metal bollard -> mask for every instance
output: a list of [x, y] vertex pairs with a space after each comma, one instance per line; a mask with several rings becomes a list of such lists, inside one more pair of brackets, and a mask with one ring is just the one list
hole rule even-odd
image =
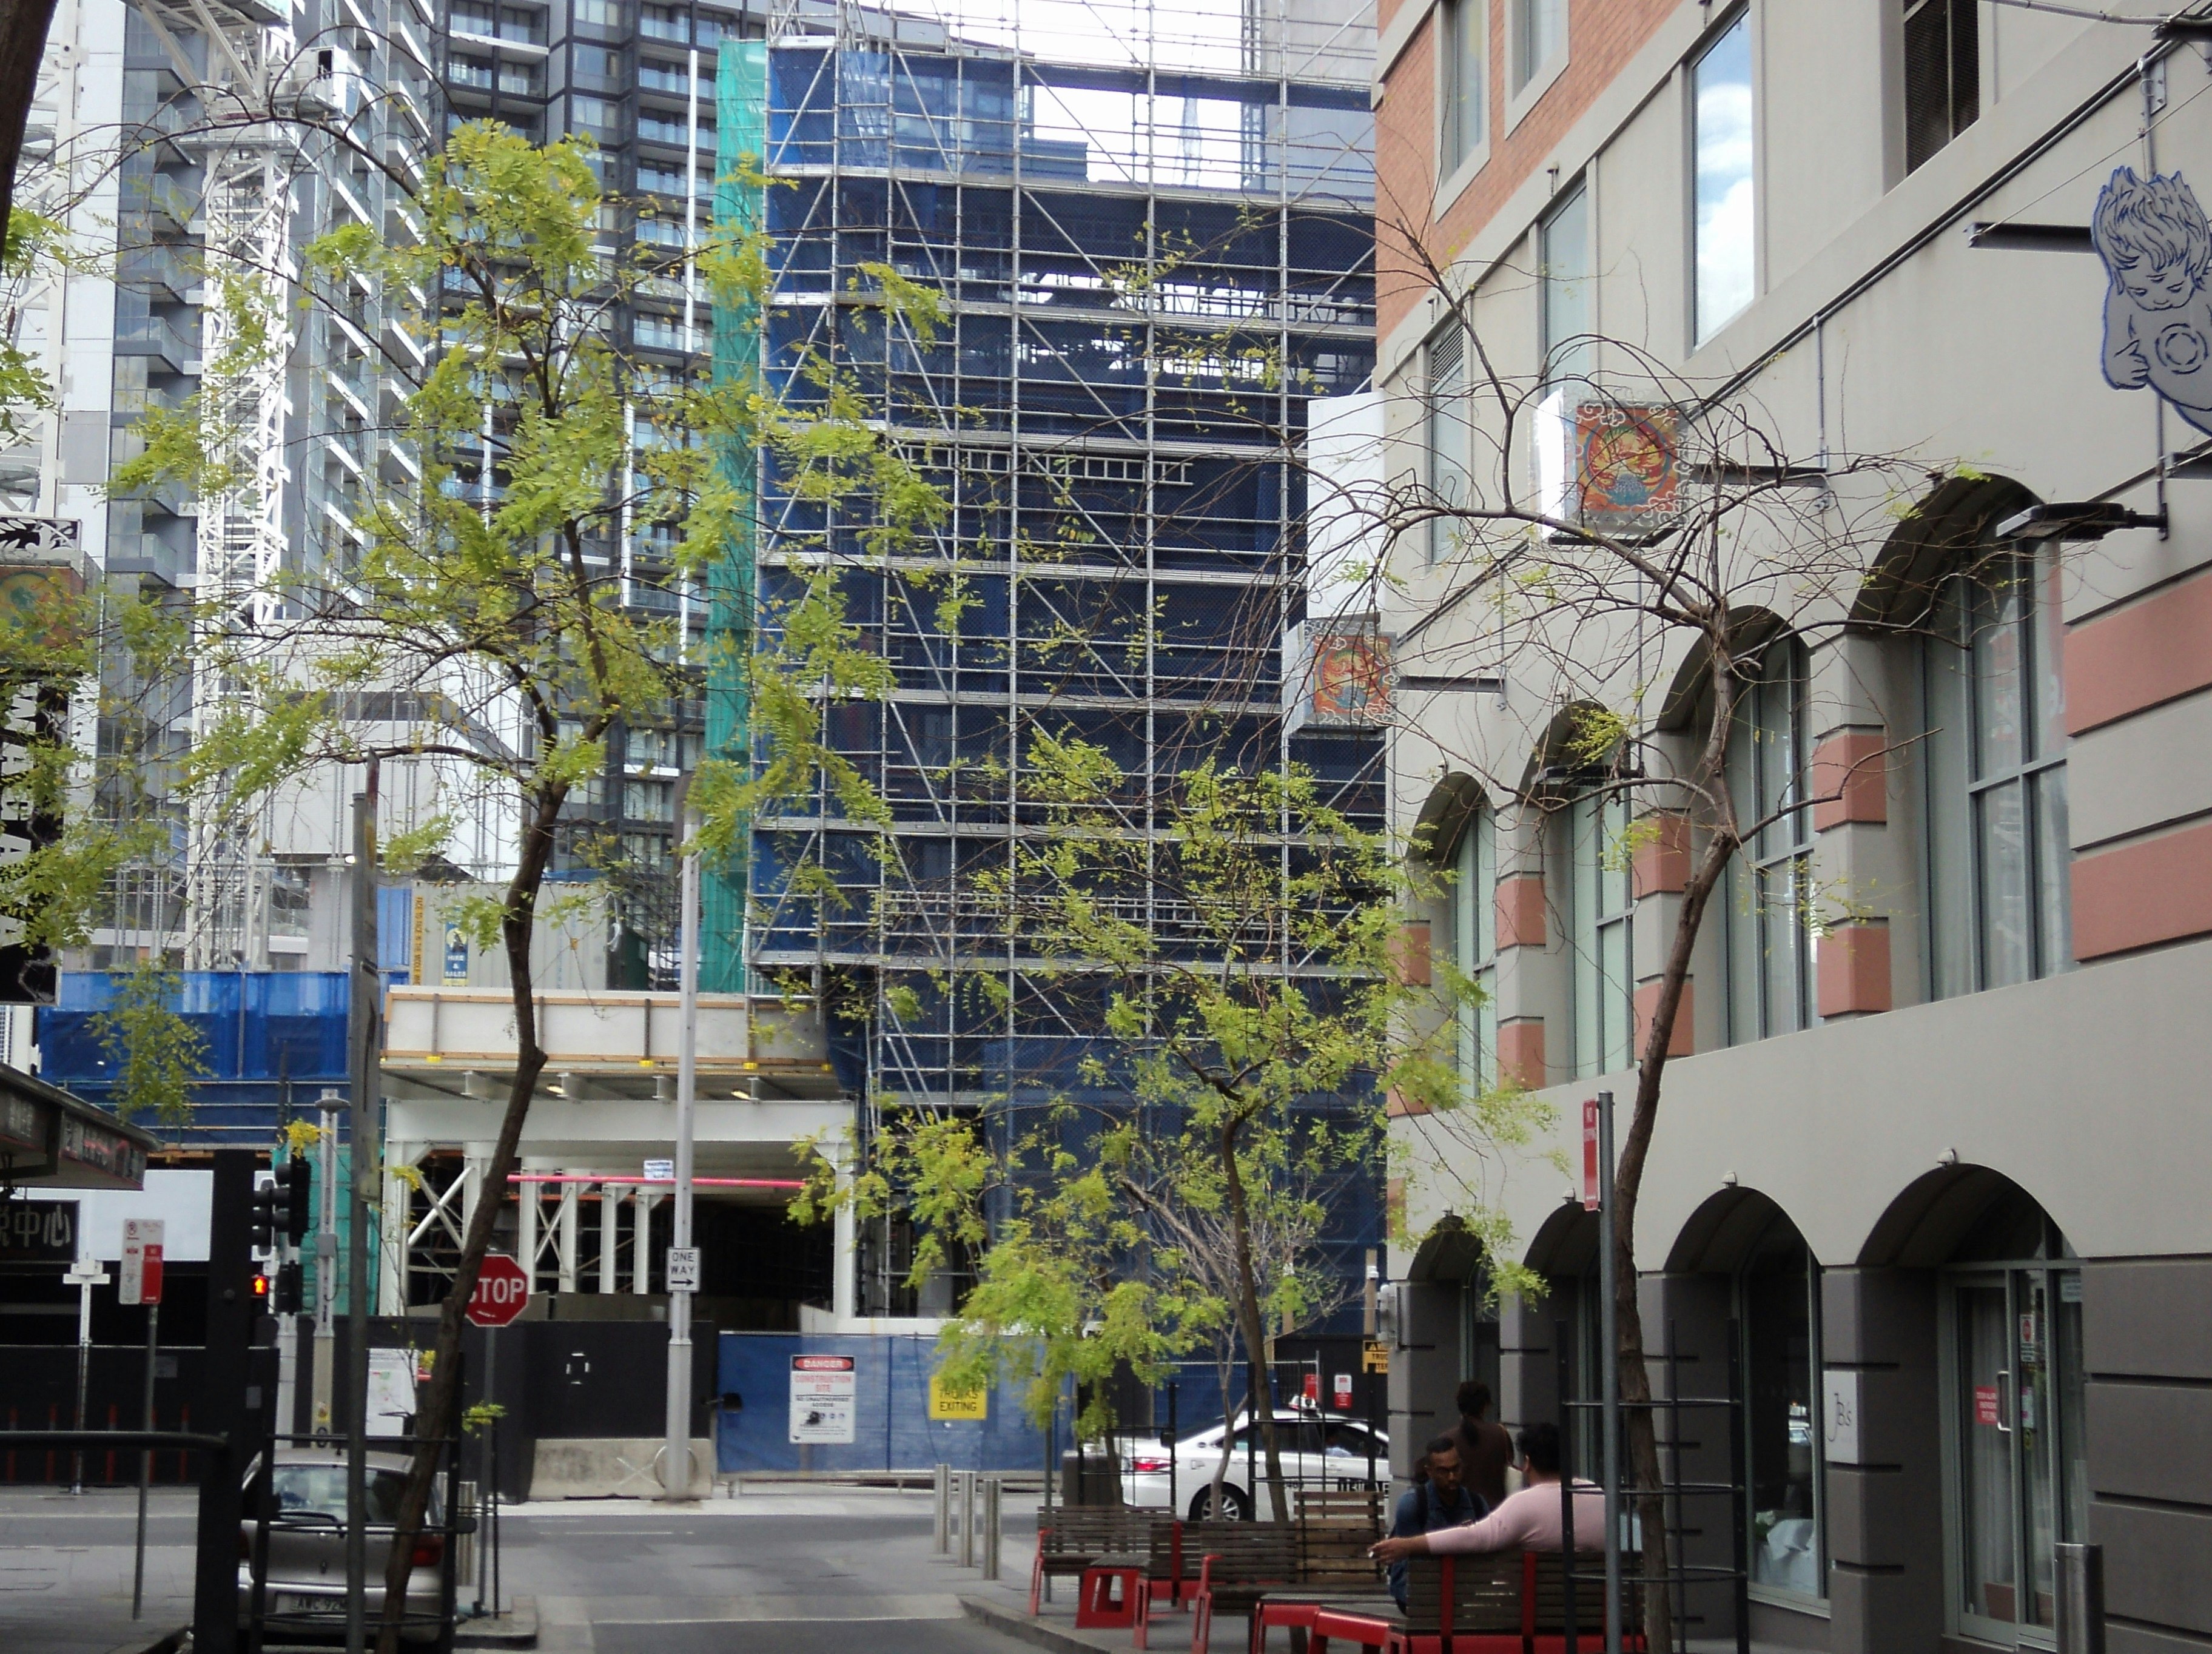
[[1000, 1476], [994, 1475], [985, 1483], [984, 1549], [982, 1560], [982, 1578], [995, 1581], [1000, 1577], [1002, 1511], [1002, 1483]]
[[976, 1472], [972, 1469], [960, 1472], [962, 1486], [961, 1558], [960, 1566], [963, 1568], [974, 1567], [975, 1561]]
[[2106, 1642], [2104, 1577], [2101, 1545], [2062, 1542], [2055, 1545], [2055, 1625], [2057, 1654], [2105, 1654]]
[[940, 1557], [949, 1554], [950, 1484], [951, 1470], [949, 1464], [940, 1462], [934, 1467], [933, 1478], [934, 1508], [933, 1554]]

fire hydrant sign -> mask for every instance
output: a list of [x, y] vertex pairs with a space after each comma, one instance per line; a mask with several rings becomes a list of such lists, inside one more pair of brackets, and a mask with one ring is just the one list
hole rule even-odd
[[851, 1444], [855, 1440], [856, 1361], [852, 1356], [797, 1355], [791, 1358], [789, 1440], [793, 1443]]
[[155, 1304], [161, 1301], [165, 1219], [125, 1219], [122, 1228], [122, 1243], [118, 1300], [121, 1304]]

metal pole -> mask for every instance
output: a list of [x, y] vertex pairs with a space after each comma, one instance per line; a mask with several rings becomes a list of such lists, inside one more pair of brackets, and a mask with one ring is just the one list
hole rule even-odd
[[[672, 1251], [692, 1248], [694, 1154], [696, 1067], [698, 946], [701, 900], [698, 858], [696, 845], [681, 857], [679, 970], [679, 1068], [678, 1079]], [[671, 1280], [667, 1296], [670, 1334], [664, 1483], [670, 1500], [690, 1497], [690, 1423], [691, 1371], [690, 1294]], [[695, 823], [687, 810], [678, 816], [681, 829], [696, 833]]]
[[2106, 1645], [2104, 1576], [2101, 1544], [2061, 1542], [2055, 1544], [2055, 1620], [2057, 1654], [2104, 1654]]
[[[485, 1607], [490, 1574], [491, 1529], [489, 1513], [498, 1501], [499, 1468], [497, 1451], [496, 1414], [489, 1420], [483, 1443], [484, 1460], [479, 1469], [480, 1511], [477, 1544], [478, 1554], [478, 1601], [480, 1611]], [[484, 1329], [485, 1365], [481, 1399], [487, 1404], [496, 1407], [495, 1359], [500, 1329], [490, 1327]], [[495, 1614], [495, 1602], [490, 1610]]]
[[1002, 1525], [1002, 1483], [1000, 1476], [994, 1475], [985, 1481], [984, 1548], [982, 1560], [982, 1578], [996, 1581], [1000, 1576]]
[[947, 1462], [940, 1462], [935, 1465], [933, 1474], [933, 1554], [939, 1556], [948, 1555], [950, 1546], [950, 1487], [951, 1468]]
[[961, 1558], [959, 1566], [964, 1569], [973, 1567], [975, 1563], [976, 1472], [972, 1469], [960, 1471], [961, 1487]]
[[319, 1220], [315, 1243], [317, 1273], [313, 1355], [311, 1384], [311, 1431], [319, 1442], [328, 1438], [331, 1427], [335, 1353], [334, 1323], [337, 1289], [337, 1198], [338, 1119], [347, 1103], [336, 1088], [325, 1087], [318, 1101], [320, 1117], [317, 1165]]
[[[92, 1293], [92, 1277], [88, 1274], [80, 1280], [80, 1304], [74, 1429], [82, 1432], [86, 1427]], [[72, 1494], [82, 1494], [83, 1453], [81, 1445], [72, 1456]]]
[[354, 879], [353, 951], [349, 1025], [350, 1048], [350, 1173], [348, 1193], [348, 1313], [349, 1331], [347, 1440], [346, 1632], [348, 1654], [364, 1654], [367, 1640], [365, 1593], [368, 1569], [366, 1516], [367, 1400], [369, 1367], [368, 1225], [371, 1201], [380, 1191], [376, 1118], [380, 974], [378, 969], [374, 818], [379, 766], [368, 764], [367, 787], [353, 798]]
[[[137, 1499], [131, 1619], [137, 1621], [142, 1613], [147, 1515], [152, 1451], [150, 1448], [141, 1450]], [[155, 1427], [155, 1387], [156, 1379], [159, 1300], [149, 1304], [144, 1372], [143, 1426], [149, 1433]]]
[[1604, 1654], [1620, 1654], [1621, 1621], [1621, 1562], [1620, 1499], [1620, 1415], [1617, 1326], [1613, 1093], [1608, 1091], [1598, 1093], [1600, 1169], [1600, 1358], [1602, 1467], [1606, 1529], [1604, 1538], [1606, 1596], [1604, 1622]]

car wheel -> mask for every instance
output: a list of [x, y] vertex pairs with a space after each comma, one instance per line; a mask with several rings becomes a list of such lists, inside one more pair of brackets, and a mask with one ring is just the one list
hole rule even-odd
[[1198, 1490], [1189, 1506], [1189, 1520], [1196, 1521], [1220, 1518], [1243, 1521], [1251, 1519], [1252, 1507], [1250, 1497], [1245, 1491], [1233, 1485], [1224, 1484], [1220, 1489], [1220, 1507], [1216, 1510], [1213, 1487], [1210, 1483]]

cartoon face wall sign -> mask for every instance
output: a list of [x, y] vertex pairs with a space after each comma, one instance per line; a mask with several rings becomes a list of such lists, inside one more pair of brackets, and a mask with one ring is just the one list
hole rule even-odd
[[2104, 310], [2103, 373], [2109, 384], [2118, 389], [2151, 388], [2199, 429], [2212, 434], [2212, 225], [2179, 171], [2143, 179], [2125, 166], [2116, 169], [2100, 192], [2093, 218], [2092, 238], [2110, 279]]

